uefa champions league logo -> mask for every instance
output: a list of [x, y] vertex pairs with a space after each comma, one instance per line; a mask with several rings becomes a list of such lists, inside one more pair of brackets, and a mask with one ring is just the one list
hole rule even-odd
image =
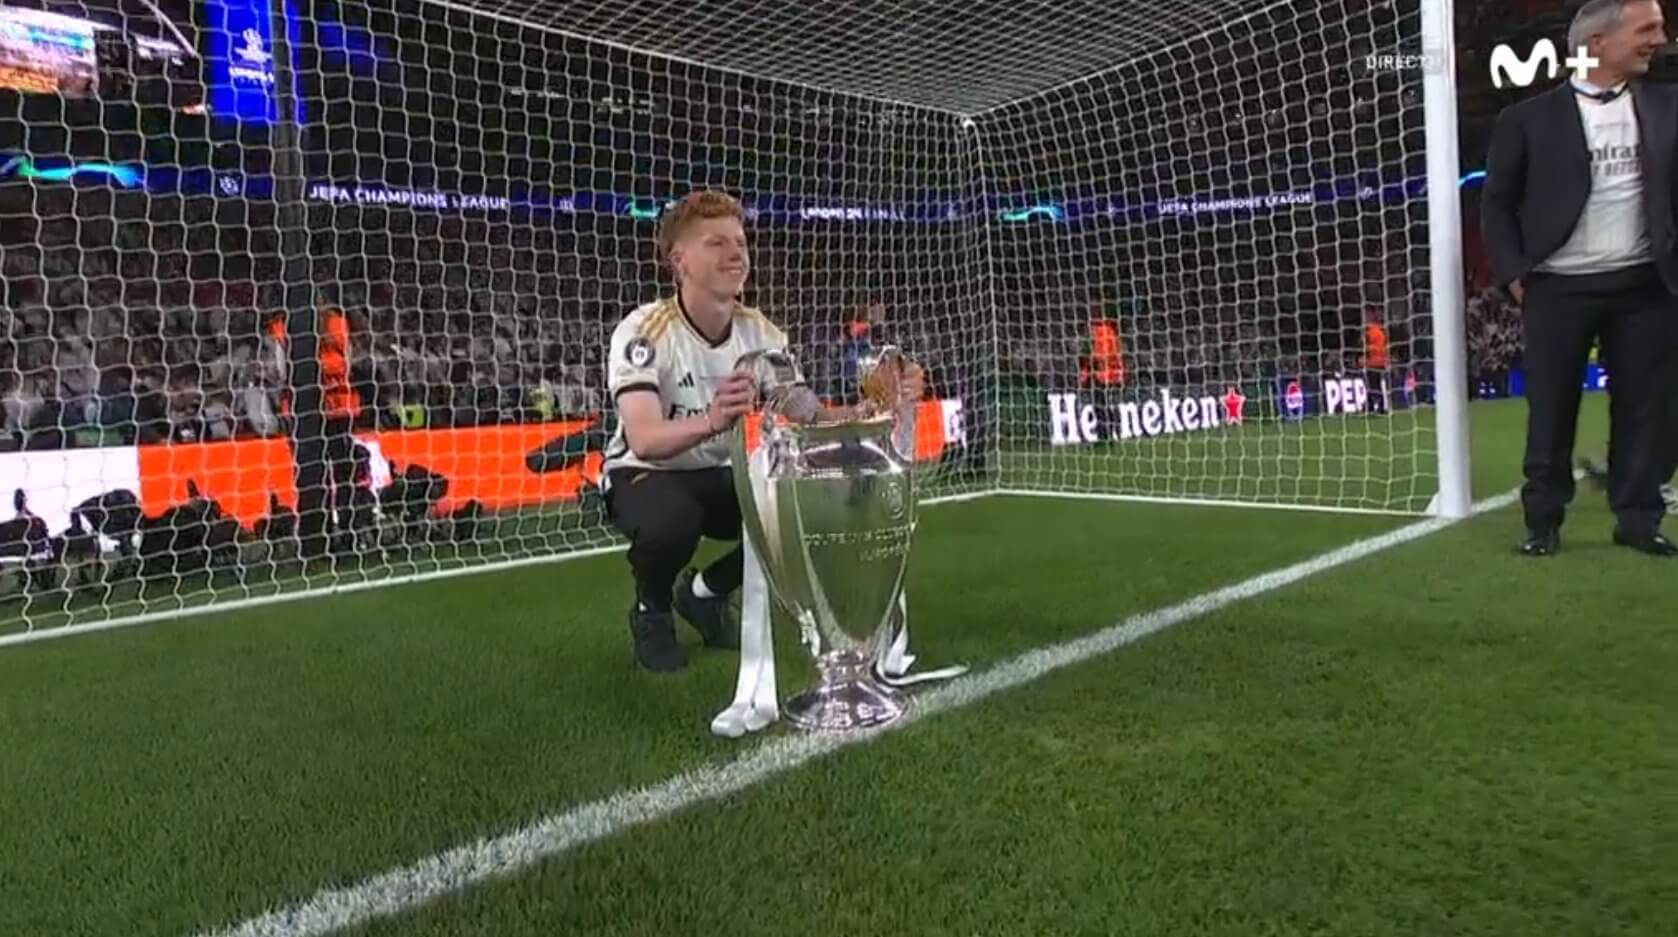
[[262, 35], [254, 28], [247, 28], [242, 32], [243, 46], [233, 47], [227, 77], [236, 82], [249, 82], [264, 86], [273, 84], [274, 79], [271, 69], [272, 55], [267, 49]]
[[248, 28], [243, 31], [242, 35], [245, 45], [235, 50], [235, 54], [243, 61], [256, 65], [266, 66], [271, 60], [272, 56], [266, 49], [262, 36], [255, 28]]

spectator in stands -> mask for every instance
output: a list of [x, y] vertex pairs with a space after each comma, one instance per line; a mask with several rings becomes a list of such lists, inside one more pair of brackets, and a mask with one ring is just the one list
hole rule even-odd
[[36, 390], [34, 381], [24, 377], [16, 371], [7, 371], [0, 385], [0, 389], [4, 394], [5, 429], [19, 440], [20, 448], [27, 433], [36, 423], [38, 415], [44, 405], [44, 401]]
[[[300, 552], [304, 559], [319, 558], [327, 553], [331, 512], [351, 504], [356, 475], [354, 423], [361, 410], [359, 397], [350, 383], [351, 326], [349, 316], [340, 308], [324, 301], [317, 309], [317, 352], [320, 410], [319, 418], [292, 412], [295, 384], [288, 384], [282, 395], [281, 412], [290, 425], [298, 504]], [[290, 338], [284, 314], [270, 320], [268, 331], [278, 349], [289, 353]]]
[[124, 364], [104, 370], [100, 378], [99, 398], [100, 410], [99, 421], [102, 426], [114, 431], [120, 436], [136, 421], [137, 401], [132, 384], [132, 369]]
[[558, 388], [556, 401], [560, 415], [570, 419], [584, 418], [601, 412], [602, 406], [599, 393], [589, 385], [585, 366], [579, 365], [569, 365], [564, 368], [562, 381]]
[[1126, 371], [1118, 322], [1106, 314], [1098, 301], [1092, 305], [1089, 354], [1080, 361], [1079, 384], [1103, 389], [1121, 386], [1126, 382]]
[[846, 324], [841, 343], [839, 385], [828, 392], [837, 399], [846, 399], [860, 391], [859, 373], [860, 362], [873, 351], [873, 339], [872, 332], [875, 322], [883, 318], [883, 308], [876, 306], [858, 310]]
[[[1091, 317], [1088, 324], [1088, 343], [1085, 354], [1081, 355], [1078, 362], [1078, 383], [1080, 390], [1093, 396], [1096, 409], [1104, 425], [1117, 426], [1120, 401], [1118, 394], [1125, 383], [1127, 377], [1118, 322], [1107, 315], [1100, 302], [1096, 301], [1090, 304]], [[1191, 339], [1184, 333], [1185, 344]], [[1184, 349], [1185, 361], [1188, 352]]]
[[1367, 309], [1364, 326], [1364, 360], [1365, 381], [1368, 390], [1371, 412], [1384, 414], [1388, 412], [1388, 376], [1390, 372], [1389, 337], [1383, 321], [1382, 311], [1377, 307]]
[[154, 444], [168, 441], [172, 433], [169, 418], [168, 398], [164, 392], [166, 382], [162, 368], [148, 368], [136, 382], [135, 437], [138, 444]]

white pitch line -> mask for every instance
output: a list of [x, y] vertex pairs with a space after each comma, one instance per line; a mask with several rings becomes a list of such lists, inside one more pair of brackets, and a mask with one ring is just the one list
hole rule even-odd
[[[1452, 520], [1433, 517], [1160, 609], [1141, 613], [1094, 634], [1027, 652], [918, 695], [905, 717], [886, 727], [847, 735], [805, 734], [780, 736], [731, 761], [682, 773], [654, 786], [627, 791], [556, 814], [507, 834], [462, 846], [380, 874], [348, 887], [321, 891], [305, 901], [212, 933], [214, 937], [316, 937], [378, 918], [407, 912], [448, 894], [512, 874], [576, 848], [748, 788], [839, 749], [860, 744], [942, 712], [962, 708], [1062, 669], [1100, 656], [1168, 628], [1285, 587], [1321, 573], [1419, 539], [1452, 525]], [[1512, 491], [1475, 504], [1476, 516], [1514, 504], [1519, 495]]]

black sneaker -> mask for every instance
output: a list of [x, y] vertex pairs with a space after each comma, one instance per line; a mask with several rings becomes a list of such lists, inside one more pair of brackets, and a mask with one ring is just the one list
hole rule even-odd
[[1553, 528], [1530, 530], [1519, 546], [1519, 552], [1523, 555], [1533, 557], [1546, 557], [1554, 555], [1560, 548], [1559, 530]]
[[678, 578], [674, 590], [674, 602], [676, 609], [700, 634], [707, 647], [732, 650], [739, 649], [739, 624], [726, 596], [698, 597], [693, 591], [694, 570], [689, 569]]
[[686, 657], [675, 637], [674, 618], [671, 612], [652, 609], [638, 603], [630, 609], [629, 620], [637, 661], [647, 670], [660, 673], [669, 673], [682, 670], [687, 664]]
[[1652, 532], [1637, 534], [1628, 534], [1617, 528], [1613, 532], [1612, 540], [1616, 545], [1628, 547], [1646, 554], [1663, 558], [1671, 558], [1678, 557], [1678, 546], [1660, 533]]

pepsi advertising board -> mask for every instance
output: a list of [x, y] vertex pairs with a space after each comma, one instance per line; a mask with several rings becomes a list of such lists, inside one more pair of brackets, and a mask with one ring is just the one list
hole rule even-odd
[[1303, 421], [1308, 413], [1308, 404], [1304, 390], [1305, 382], [1300, 378], [1278, 378], [1279, 413], [1285, 421]]
[[1345, 414], [1366, 412], [1370, 390], [1362, 377], [1346, 377], [1336, 376], [1322, 381], [1322, 399], [1324, 403], [1324, 412], [1328, 414]]
[[[1379, 399], [1362, 375], [1333, 374], [1321, 377], [1309, 376], [1284, 376], [1276, 379], [1277, 411], [1282, 421], [1299, 422], [1311, 416], [1360, 414], [1370, 412]], [[1387, 398], [1393, 408], [1405, 408], [1417, 405], [1417, 383], [1413, 373], [1406, 372], [1397, 387], [1388, 386]]]

